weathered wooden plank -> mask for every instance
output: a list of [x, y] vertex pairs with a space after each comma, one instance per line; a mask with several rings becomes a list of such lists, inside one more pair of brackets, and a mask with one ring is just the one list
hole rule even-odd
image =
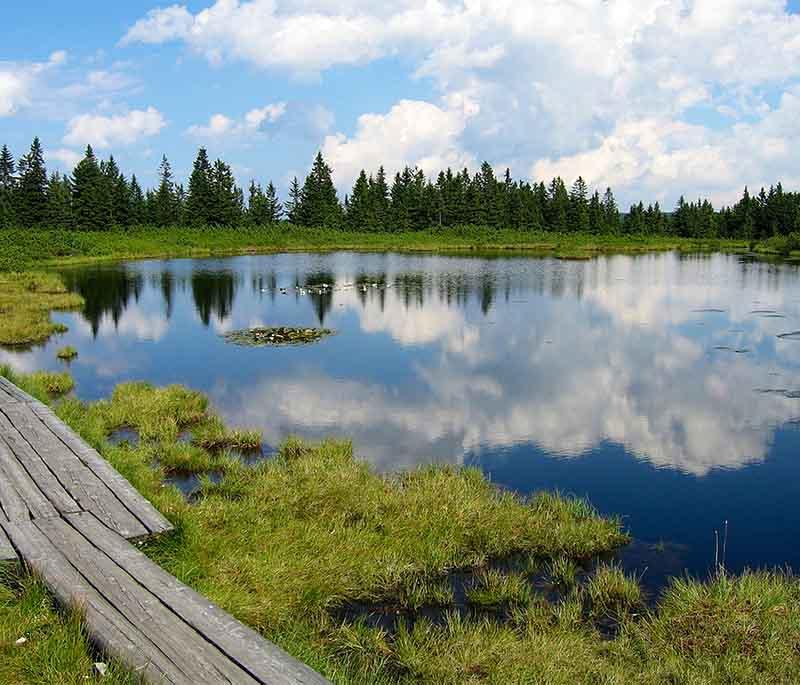
[[[2, 528], [0, 528], [0, 562], [14, 561], [17, 560], [17, 556], [12, 544]], [[0, 510], [0, 522], [8, 522], [8, 518]]]
[[66, 516], [67, 521], [147, 589], [229, 657], [260, 682], [278, 685], [323, 685], [329, 682], [313, 670], [226, 613], [210, 601], [182, 583], [155, 564], [136, 548], [108, 529], [91, 514], [82, 513]]
[[125, 663], [152, 683], [170, 683], [176, 685], [192, 685], [192, 679], [180, 671], [159, 648], [143, 635], [137, 627], [110, 604], [72, 565], [50, 542], [32, 522], [20, 522], [16, 523], [0, 522], [0, 526], [16, 546], [27, 566], [41, 578], [63, 606], [78, 608], [82, 612], [89, 637], [107, 654]]
[[16, 552], [4, 531], [0, 527], [0, 562], [18, 561], [18, 558]]
[[[69, 494], [41, 458], [14, 426], [7, 416], [0, 411], [0, 434], [1, 442], [11, 451], [14, 458], [24, 469], [37, 490], [45, 496], [51, 507], [47, 507], [28, 487], [24, 487], [24, 478], [19, 473], [18, 490], [27, 498], [26, 503], [30, 511], [36, 515], [46, 516], [53, 515], [52, 507], [62, 513], [73, 513], [81, 510], [80, 506]], [[9, 474], [14, 474], [9, 466]], [[0, 458], [2, 458], [2, 450], [0, 450]]]
[[33, 411], [52, 432], [89, 468], [93, 471], [102, 482], [106, 484], [128, 510], [153, 534], [167, 532], [173, 528], [170, 522], [125, 479], [95, 450], [89, 446], [48, 408], [42, 405], [39, 407], [33, 406]]
[[32, 397], [23, 391], [10, 381], [4, 377], [0, 375], [0, 388], [3, 392], [4, 395], [7, 395], [19, 402], [26, 402], [33, 399]]
[[40, 418], [27, 406], [21, 405], [17, 407], [3, 407], [2, 411], [39, 455], [82, 509], [94, 512], [106, 523], [126, 537], [138, 537], [146, 535], [148, 531], [139, 520], [125, 508], [107, 486], [41, 422]]
[[257, 681], [246, 673], [145, 588], [133, 577], [65, 520], [59, 518], [36, 521], [36, 525], [55, 547], [68, 557], [71, 563], [102, 595], [139, 628], [186, 674], [192, 677], [194, 683], [233, 683], [244, 685], [258, 685]]
[[[4, 515], [7, 520], [28, 520], [30, 517], [28, 508], [23, 498], [18, 491], [17, 487], [20, 483], [29, 484], [37, 497], [44, 499], [44, 506], [50, 505], [30, 480], [24, 470], [11, 453], [7, 445], [0, 438], [0, 515]], [[55, 510], [50, 506], [51, 511], [55, 514]]]

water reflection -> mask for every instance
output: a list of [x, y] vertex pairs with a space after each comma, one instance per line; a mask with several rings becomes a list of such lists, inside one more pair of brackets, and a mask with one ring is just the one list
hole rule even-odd
[[[576, 262], [518, 257], [471, 258], [339, 253], [145, 262], [67, 271], [67, 284], [87, 299], [84, 313], [57, 315], [72, 328], [67, 336], [31, 353], [0, 353], [3, 359], [28, 367], [55, 367], [54, 347], [72, 343], [80, 352], [72, 368], [82, 397], [105, 396], [118, 381], [143, 378], [159, 383], [183, 382], [206, 392], [229, 421], [263, 428], [267, 443], [277, 444], [290, 433], [313, 438], [336, 435], [352, 438], [359, 453], [388, 471], [430, 461], [477, 464], [503, 484], [525, 492], [541, 487], [561, 487], [590, 496], [606, 510], [629, 515], [637, 536], [683, 544], [693, 543], [690, 521], [699, 520], [704, 536], [715, 522], [698, 515], [753, 516], [744, 507], [760, 506], [766, 519], [780, 497], [794, 497], [795, 466], [783, 456], [800, 446], [800, 432], [788, 428], [800, 419], [800, 342], [777, 334], [800, 329], [800, 280], [797, 267], [719, 255], [615, 257]], [[225, 345], [219, 332], [257, 325], [321, 325], [336, 329], [339, 334], [313, 347], [255, 350]], [[758, 549], [751, 544], [741, 563], [795, 561], [781, 542], [764, 535]], [[771, 496], [743, 497], [760, 478], [775, 484]], [[781, 508], [781, 527], [800, 524], [800, 514]], [[689, 509], [686, 526], [671, 508], [675, 501]], [[700, 563], [689, 553], [687, 565]]]

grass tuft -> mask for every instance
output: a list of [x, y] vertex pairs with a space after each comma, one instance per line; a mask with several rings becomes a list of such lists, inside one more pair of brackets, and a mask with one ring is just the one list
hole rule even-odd
[[524, 574], [507, 572], [496, 569], [485, 569], [476, 575], [475, 584], [467, 590], [467, 599], [473, 605], [485, 607], [494, 607], [526, 604], [530, 599], [532, 594], [530, 580]]
[[587, 584], [586, 591], [592, 615], [596, 617], [609, 617], [616, 618], [627, 612], [640, 608], [643, 604], [641, 587], [636, 579], [626, 575], [621, 568], [611, 565], [602, 565], [597, 568]]
[[77, 349], [72, 346], [65, 346], [57, 351], [56, 355], [58, 359], [61, 359], [66, 361], [70, 361], [78, 357], [78, 353]]

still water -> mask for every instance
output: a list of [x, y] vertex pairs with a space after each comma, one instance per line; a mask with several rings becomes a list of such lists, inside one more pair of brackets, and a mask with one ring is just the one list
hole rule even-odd
[[[497, 484], [524, 494], [550, 488], [588, 497], [601, 512], [620, 514], [637, 541], [625, 554], [624, 562], [657, 585], [665, 574], [705, 574], [714, 560], [714, 533], [728, 519], [727, 567], [800, 565], [795, 536], [800, 530], [800, 340], [777, 336], [800, 329], [800, 273], [794, 265], [764, 263], [730, 255], [686, 256], [668, 254], [573, 261], [512, 256], [499, 258], [339, 253], [137, 262], [64, 271], [68, 286], [87, 300], [84, 312], [54, 315], [70, 327], [69, 333], [31, 351], [0, 351], [0, 359], [24, 370], [65, 367], [55, 356], [56, 349], [69, 343], [80, 355], [70, 366], [81, 399], [103, 398], [121, 381], [143, 379], [157, 384], [182, 383], [206, 392], [229, 424], [263, 428], [266, 453], [290, 434], [314, 439], [335, 435], [352, 439], [357, 453], [385, 471], [433, 462], [478, 466]], [[226, 343], [220, 334], [235, 329], [262, 325], [327, 326], [338, 333], [314, 345], [283, 348], [244, 348]], [[300, 290], [321, 283], [335, 285], [326, 295]]]

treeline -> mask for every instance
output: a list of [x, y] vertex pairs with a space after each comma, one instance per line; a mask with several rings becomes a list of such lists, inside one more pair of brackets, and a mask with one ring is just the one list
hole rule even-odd
[[508, 171], [499, 179], [486, 161], [477, 172], [445, 170], [432, 180], [419, 169], [407, 167], [389, 180], [382, 166], [370, 176], [363, 169], [343, 203], [337, 195], [331, 169], [319, 152], [305, 181], [292, 180], [286, 202], [281, 201], [272, 182], [263, 187], [252, 180], [246, 192], [237, 185], [231, 167], [222, 160], [211, 161], [204, 147], [199, 150], [186, 186], [176, 181], [166, 156], [160, 161], [158, 186], [143, 191], [135, 175], [126, 178], [111, 155], [107, 160], [97, 159], [90, 145], [70, 176], [47, 172], [42, 147], [37, 137], [26, 154], [16, 160], [6, 145], [0, 152], [0, 226], [98, 230], [144, 226], [236, 227], [269, 225], [284, 221], [292, 225], [380, 232], [409, 231], [468, 225], [497, 229], [587, 233], [610, 235], [634, 234], [673, 235], [680, 237], [762, 239], [800, 231], [800, 193], [785, 192], [780, 183], [754, 196], [746, 189], [736, 205], [717, 211], [706, 199], [688, 203], [682, 197], [672, 212], [666, 212], [656, 204], [635, 204], [623, 215], [617, 206], [612, 190], [591, 192], [581, 177], [569, 188], [560, 177], [547, 184], [514, 180]]

